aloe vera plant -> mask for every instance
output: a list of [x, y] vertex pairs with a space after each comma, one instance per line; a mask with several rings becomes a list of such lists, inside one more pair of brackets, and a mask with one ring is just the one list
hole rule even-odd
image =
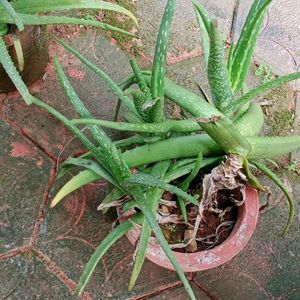
[[[200, 201], [186, 192], [190, 183], [204, 167], [214, 166], [222, 161], [230, 161], [230, 157], [234, 157], [249, 184], [260, 190], [264, 189], [251, 172], [250, 166], [254, 166], [274, 181], [287, 197], [290, 210], [284, 233], [289, 229], [295, 212], [295, 205], [292, 197], [278, 176], [268, 169], [262, 160], [288, 153], [300, 147], [300, 136], [288, 137], [268, 137], [258, 136], [263, 124], [263, 114], [259, 105], [253, 101], [257, 96], [278, 86], [300, 77], [300, 72], [277, 78], [245, 93], [241, 90], [248, 72], [253, 51], [263, 17], [271, 0], [254, 0], [253, 4], [236, 45], [232, 45], [227, 59], [225, 54], [221, 36], [213, 21], [197, 0], [192, 1], [203, 36], [204, 57], [211, 93], [210, 101], [176, 84], [165, 76], [168, 37], [176, 4], [176, 0], [168, 0], [158, 35], [152, 71], [141, 70], [135, 60], [130, 61], [134, 73], [119, 86], [97, 66], [77, 51], [55, 36], [52, 37], [78, 58], [110, 87], [118, 96], [122, 105], [126, 106], [129, 112], [126, 123], [100, 120], [94, 119], [76, 94], [57, 59], [55, 65], [59, 79], [71, 103], [79, 115], [79, 119], [70, 120], [48, 105], [31, 95], [14, 70], [14, 83], [28, 103], [32, 103], [46, 110], [62, 122], [90, 151], [80, 157], [67, 159], [63, 165], [59, 176], [63, 176], [69, 168], [76, 167], [85, 168], [63, 186], [52, 201], [51, 206], [55, 206], [66, 196], [80, 187], [102, 178], [111, 183], [114, 187], [101, 203], [100, 208], [106, 210], [116, 204], [124, 195], [129, 195], [129, 200], [121, 203], [123, 211], [138, 207], [138, 212], [127, 221], [117, 226], [100, 244], [90, 259], [78, 283], [77, 292], [81, 293], [100, 259], [112, 245], [136, 224], [141, 225], [141, 232], [129, 285], [131, 290], [137, 279], [146, 255], [147, 246], [152, 232], [177, 272], [190, 298], [196, 299], [190, 286], [180, 266], [176, 260], [156, 220], [157, 207], [164, 191], [168, 191], [178, 196], [178, 204], [185, 221], [187, 217], [185, 207], [187, 203], [200, 206], [207, 200]], [[191, 118], [177, 121], [168, 119], [164, 114], [165, 99], [172, 101], [191, 114]], [[102, 129], [103, 126], [120, 130], [133, 131], [137, 134], [129, 139], [112, 142]], [[84, 123], [94, 138], [94, 143], [76, 127]], [[129, 168], [136, 168], [138, 172], [132, 175]], [[137, 84], [138, 88], [131, 88], [132, 84]], [[176, 178], [177, 186], [172, 184]], [[13, 68], [8, 63], [7, 68]], [[0, 42], [0, 49], [4, 47]]]

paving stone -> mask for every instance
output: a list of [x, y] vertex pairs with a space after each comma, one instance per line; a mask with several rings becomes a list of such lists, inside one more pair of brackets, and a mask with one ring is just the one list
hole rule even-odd
[[7, 124], [0, 120], [1, 143], [0, 164], [1, 175], [0, 188], [0, 252], [4, 252], [17, 246], [23, 245], [30, 237], [32, 233], [34, 224], [38, 214], [40, 205], [49, 180], [50, 166], [50, 162], [42, 152], [13, 130]]
[[1, 272], [0, 295], [1, 299], [18, 300], [24, 300], [41, 299], [45, 300], [56, 299], [79, 299], [72, 296], [66, 286], [55, 276], [47, 271], [44, 265], [34, 257], [30, 258], [20, 257], [9, 259], [10, 260], [0, 261], [0, 268]]
[[[200, 33], [192, 4], [190, 1], [180, 0], [177, 2], [176, 9], [170, 35], [170, 44], [168, 50], [169, 54], [168, 61], [170, 63], [177, 61], [184, 60], [191, 57], [198, 56], [201, 54], [200, 38]], [[140, 19], [140, 31], [142, 43], [145, 50], [146, 55], [149, 59], [153, 56], [156, 38], [159, 28], [160, 21], [163, 14], [166, 3], [166, 0], [163, 1], [159, 0], [145, 0], [137, 2], [137, 15]], [[218, 1], [207, 1], [201, 0], [200, 3], [205, 6], [211, 17], [217, 20], [218, 26], [226, 39], [229, 34], [231, 25], [231, 21], [233, 12], [234, 0]]]
[[[264, 65], [269, 65], [276, 74], [284, 74], [295, 71], [299, 62], [300, 54], [300, 43], [299, 39], [300, 23], [300, 15], [299, 17], [300, 3], [296, 0], [290, 0], [286, 1], [280, 0], [273, 0], [268, 10], [263, 27], [256, 46], [255, 53], [255, 59], [260, 63]], [[252, 1], [241, 0], [239, 6], [236, 24], [236, 37], [238, 36], [251, 5]]]

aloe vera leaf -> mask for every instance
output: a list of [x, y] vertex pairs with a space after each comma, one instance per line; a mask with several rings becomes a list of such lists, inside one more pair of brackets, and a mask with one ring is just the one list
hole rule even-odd
[[280, 178], [264, 165], [256, 161], [251, 161], [253, 164], [267, 176], [278, 186], [285, 195], [288, 201], [289, 207], [289, 213], [288, 220], [284, 228], [283, 233], [284, 234], [286, 234], [289, 229], [295, 215], [296, 210], [295, 207], [295, 203], [293, 197], [289, 192]]
[[[135, 107], [138, 112], [139, 116], [141, 117], [144, 122], [151, 122], [151, 118], [148, 110], [144, 110], [143, 107], [145, 103], [150, 99], [146, 97], [144, 93], [139, 90], [133, 90], [135, 91], [131, 91], [132, 96]], [[142, 123], [140, 124], [144, 124], [146, 123]]]
[[129, 11], [122, 6], [104, 1], [86, 0], [61, 0], [57, 1], [49, 0], [27, 0], [26, 2], [14, 0], [11, 3], [15, 10], [19, 12], [31, 14], [45, 12], [50, 12], [69, 9], [84, 9], [88, 8], [93, 9], [110, 10], [122, 14], [126, 15], [134, 21], [137, 26], [138, 24], [136, 17]]
[[75, 158], [69, 157], [66, 161], [67, 164], [71, 164], [77, 166], [82, 167], [84, 168], [92, 171], [98, 175], [102, 178], [111, 183], [115, 186], [121, 189], [121, 187], [120, 185], [112, 175], [104, 168], [98, 163], [92, 160], [79, 158]]
[[[101, 176], [95, 173], [91, 170], [85, 170], [72, 177], [59, 191], [56, 195], [52, 202], [54, 207], [58, 203], [65, 197], [81, 187], [93, 182], [101, 179]], [[188, 165], [175, 169], [168, 171], [165, 176], [164, 181], [166, 182], [170, 182], [178, 178], [188, 174], [193, 170], [195, 163], [193, 163]], [[203, 159], [201, 166], [203, 168], [210, 165], [215, 163], [220, 160], [220, 157], [215, 157], [211, 158]]]
[[[88, 128], [97, 142], [99, 146], [101, 146], [102, 155], [97, 155], [98, 158], [108, 172], [114, 176], [119, 180], [130, 176], [130, 172], [128, 167], [125, 163], [121, 158], [121, 155], [115, 146], [103, 130], [99, 126], [93, 125], [87, 125]], [[86, 108], [76, 93], [58, 61], [58, 60], [55, 56], [54, 62], [61, 84], [71, 103], [74, 107], [77, 112], [81, 117], [85, 117], [92, 118], [92, 116]], [[107, 157], [114, 158], [108, 160]]]
[[203, 156], [201, 152], [200, 152], [195, 163], [195, 165], [193, 169], [189, 175], [178, 187], [185, 191], [187, 190], [191, 182], [197, 175], [198, 174], [202, 164], [203, 158]]
[[12, 61], [2, 37], [0, 37], [0, 62], [8, 75], [22, 96], [26, 103], [28, 105], [32, 104], [33, 100], [33, 97], [29, 92], [26, 86], [20, 76], [17, 70]]
[[[24, 27], [22, 21], [16, 12], [14, 8], [10, 2], [6, 0], [1, 0], [0, 3], [0, 12], [1, 10], [1, 5], [4, 9], [4, 10], [12, 20], [14, 25], [15, 23], [19, 31], [25, 30], [24, 29]], [[1, 23], [7, 23], [3, 21], [2, 20], [1, 18]]]
[[182, 282], [191, 300], [196, 300], [196, 299], [188, 281], [181, 267], [177, 261], [168, 244], [165, 238], [164, 237], [160, 227], [156, 221], [155, 217], [152, 211], [148, 209], [144, 202], [144, 198], [141, 192], [141, 194], [136, 197], [135, 199], [138, 205], [148, 222], [157, 239], [158, 242], [176, 271]]
[[[141, 230], [139, 242], [138, 242], [136, 255], [132, 273], [130, 278], [128, 290], [132, 290], [139, 275], [146, 256], [147, 248], [151, 235], [151, 228], [146, 219], [144, 219]], [[149, 209], [155, 213], [157, 209], [157, 204], [163, 193], [161, 189], [153, 188], [147, 191], [145, 202]], [[155, 164], [151, 171], [151, 175], [161, 180], [163, 180], [165, 174], [170, 165], [170, 161], [162, 161]]]
[[84, 170], [73, 177], [61, 188], [55, 196], [50, 205], [50, 207], [54, 207], [56, 205], [64, 198], [81, 187], [98, 180], [102, 178], [99, 175], [94, 172], [90, 170]]
[[146, 99], [150, 99], [152, 98], [150, 89], [149, 88], [147, 84], [140, 68], [138, 64], [135, 59], [130, 59], [130, 64], [134, 73], [137, 83], [142, 93], [145, 95]]
[[240, 90], [248, 72], [252, 56], [258, 35], [263, 19], [265, 13], [268, 6], [272, 0], [255, 0], [252, 5], [244, 25], [238, 41], [232, 55], [232, 62], [231, 67], [229, 72], [231, 76], [231, 86], [235, 94]]
[[[175, 169], [169, 170], [168, 171], [166, 174], [164, 181], [168, 183], [174, 180], [190, 173], [195, 167], [195, 162], [185, 165]], [[221, 160], [222, 158], [220, 155], [219, 157], [215, 157], [205, 158], [203, 159], [201, 164], [201, 168], [204, 168], [213, 164], [215, 164]]]
[[262, 159], [275, 157], [290, 153], [300, 148], [300, 136], [286, 136], [284, 137], [248, 137], [248, 140], [252, 146], [252, 151], [248, 154], [247, 159]]
[[151, 118], [153, 122], [159, 122], [163, 120], [164, 98], [164, 79], [166, 68], [166, 63], [167, 49], [169, 38], [170, 30], [175, 9], [176, 0], [168, 0], [158, 33], [155, 50], [153, 62], [151, 81], [151, 89], [152, 99], [160, 98], [151, 109]]
[[136, 114], [137, 114], [137, 112], [132, 101], [128, 97], [116, 83], [104, 72], [85, 57], [69, 45], [57, 37], [53, 35], [51, 35], [55, 40], [63, 46], [80, 60], [90, 69], [98, 75], [106, 84], [119, 98], [126, 107], [131, 111]]
[[21, 73], [24, 69], [24, 56], [22, 47], [20, 39], [18, 35], [17, 36], [14, 30], [12, 33], [12, 35], [14, 48], [17, 59], [18, 64], [18, 68]]
[[134, 287], [134, 286], [142, 268], [145, 258], [147, 250], [147, 249], [151, 235], [151, 228], [148, 223], [147, 221], [144, 221], [142, 225], [141, 231], [139, 239], [137, 246], [138, 248], [135, 256], [135, 260], [128, 287], [128, 290], [131, 291]]
[[[17, 15], [20, 19], [24, 25], [40, 25], [59, 24], [57, 25], [64, 24], [73, 24], [87, 26], [92, 26], [106, 30], [116, 32], [127, 35], [133, 37], [137, 37], [132, 33], [117, 27], [112, 26], [108, 24], [96, 21], [88, 20], [79, 18], [60, 16], [45, 16], [33, 15], [21, 13], [17, 13]], [[8, 15], [2, 15], [0, 11], [0, 17], [3, 22], [10, 24], [15, 24], [14, 20]]]
[[136, 123], [116, 122], [104, 120], [90, 119], [82, 118], [80, 119], [75, 119], [71, 121], [74, 125], [85, 124], [92, 124], [114, 129], [121, 131], [129, 131], [149, 133], [163, 133], [174, 132], [181, 133], [192, 132], [201, 130], [201, 126], [193, 119], [181, 120], [167, 120], [163, 122], [153, 123]]
[[[56, 110], [42, 101], [37, 98], [33, 97], [33, 103], [38, 106], [44, 109], [64, 124], [65, 124], [68, 129], [85, 145], [85, 147], [91, 151], [96, 160], [98, 160], [100, 163], [104, 161], [103, 166], [105, 167], [106, 164], [104, 160], [105, 160], [105, 156], [102, 151], [93, 144], [83, 133], [72, 124], [71, 124], [70, 120], [69, 120]], [[113, 148], [111, 150], [112, 157], [114, 162], [115, 161], [120, 157], [114, 153]], [[115, 170], [108, 169], [106, 168], [107, 172], [112, 173], [110, 172]], [[128, 171], [129, 172], [128, 176], [130, 176], [130, 172]], [[106, 159], [107, 161], [107, 157], [106, 155]]]
[[248, 181], [251, 186], [260, 191], [265, 191], [264, 187], [262, 186], [258, 180], [252, 173], [250, 169], [249, 163], [247, 159], [243, 158], [243, 168]]
[[[165, 80], [165, 85], [169, 84], [165, 89], [165, 96], [178, 104], [189, 112], [195, 117], [207, 119], [207, 122], [201, 122], [201, 127], [211, 138], [215, 140], [222, 149], [227, 153], [234, 153], [246, 156], [250, 149], [250, 145], [241, 133], [233, 125], [230, 119], [226, 118], [219, 110], [208, 104], [205, 100], [201, 101], [198, 96], [178, 86], [173, 82], [169, 80]], [[217, 121], [209, 121], [212, 119]], [[198, 98], [198, 104], [196, 101]]]
[[138, 173], [133, 176], [125, 180], [124, 183], [125, 185], [130, 186], [134, 185], [152, 187], [160, 188], [160, 189], [168, 191], [177, 195], [181, 197], [187, 201], [196, 205], [198, 205], [198, 203], [196, 199], [190, 195], [183, 191], [177, 187], [166, 183], [159, 179], [150, 175], [139, 173]]
[[233, 116], [237, 110], [241, 108], [241, 107], [262, 94], [271, 90], [290, 81], [295, 80], [300, 78], [300, 72], [296, 72], [291, 74], [279, 77], [268, 82], [256, 88], [251, 90], [236, 100], [229, 106], [228, 106], [224, 112], [224, 114], [228, 115], [229, 116]]
[[226, 64], [225, 59], [224, 48], [222, 40], [220, 35], [216, 27], [212, 23], [210, 27], [210, 33], [209, 31], [210, 41], [210, 51], [208, 63], [208, 78], [211, 91], [214, 102], [217, 108], [222, 111], [231, 103], [234, 97], [231, 87]]
[[199, 27], [201, 30], [201, 43], [204, 54], [204, 59], [206, 67], [208, 66], [209, 55], [210, 51], [210, 40], [209, 35], [211, 23], [211, 20], [207, 13], [203, 7], [198, 1], [194, 0], [192, 2], [195, 10], [198, 23]]
[[79, 280], [79, 282], [76, 289], [76, 294], [80, 295], [87, 284], [98, 263], [103, 256], [107, 251], [114, 243], [128, 232], [133, 226], [133, 224], [127, 221], [127, 222], [122, 223], [116, 227], [113, 231], [109, 233], [96, 249], [92, 256], [90, 258]]
[[230, 76], [230, 74], [232, 63], [232, 58], [235, 47], [235, 45], [233, 41], [232, 41], [230, 46], [227, 60], [227, 69]]
[[[183, 190], [183, 191], [187, 191], [188, 188], [191, 182], [197, 175], [201, 167], [202, 162], [203, 158], [202, 153], [200, 152], [195, 163], [193, 168], [188, 176], [184, 181], [180, 183], [179, 188]], [[182, 216], [183, 216], [185, 223], [187, 223], [187, 214], [185, 205], [184, 200], [180, 197], [179, 196], [178, 201]]]
[[190, 164], [195, 162], [197, 160], [194, 158], [182, 158], [184, 159], [179, 159], [173, 162], [171, 166], [169, 167], [168, 172], [179, 168], [180, 167]]

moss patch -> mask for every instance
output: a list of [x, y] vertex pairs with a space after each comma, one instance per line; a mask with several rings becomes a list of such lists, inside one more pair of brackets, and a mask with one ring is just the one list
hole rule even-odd
[[280, 136], [291, 135], [294, 129], [293, 122], [293, 112], [291, 109], [292, 105], [291, 105], [294, 101], [293, 95], [293, 91], [287, 86], [283, 86], [275, 89], [268, 94], [263, 97], [263, 101], [270, 105], [264, 106], [264, 111], [266, 115], [265, 120], [265, 126], [264, 133], [269, 136]]
[[[127, 31], [132, 31], [135, 26], [134, 22], [128, 17], [124, 16], [112, 11], [105, 11], [104, 13], [103, 22], [111, 25], [117, 27], [121, 28]], [[130, 0], [116, 0], [113, 2], [121, 6], [130, 11], [134, 14], [135, 12], [135, 7], [132, 1]], [[118, 33], [112, 32], [110, 36], [114, 38], [121, 44], [129, 42], [132, 38], [126, 35]]]

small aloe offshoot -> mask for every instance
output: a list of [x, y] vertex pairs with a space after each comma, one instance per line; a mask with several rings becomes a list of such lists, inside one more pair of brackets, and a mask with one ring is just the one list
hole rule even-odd
[[[55, 206], [67, 195], [81, 187], [102, 178], [114, 185], [114, 189], [107, 195], [100, 207], [104, 210], [116, 205], [121, 205], [124, 211], [138, 207], [138, 213], [114, 229], [99, 245], [87, 265], [80, 279], [77, 289], [78, 294], [82, 292], [99, 260], [114, 243], [138, 223], [141, 227], [140, 239], [137, 245], [129, 289], [133, 288], [140, 272], [146, 255], [147, 247], [152, 231], [177, 272], [190, 298], [195, 299], [193, 292], [181, 268], [177, 262], [156, 220], [157, 206], [165, 190], [176, 195], [184, 222], [187, 220], [186, 204], [199, 206], [199, 199], [186, 192], [191, 182], [204, 168], [213, 167], [212, 173], [225, 165], [232, 167], [231, 171], [238, 172], [242, 170], [247, 182], [259, 190], [263, 189], [256, 177], [251, 172], [251, 166], [255, 166], [276, 183], [287, 197], [290, 209], [287, 223], [284, 229], [285, 234], [292, 222], [295, 211], [294, 200], [280, 179], [260, 161], [288, 153], [300, 148], [300, 136], [288, 137], [268, 137], [258, 136], [263, 124], [263, 114], [259, 105], [253, 101], [257, 96], [292, 80], [300, 78], [300, 72], [274, 79], [254, 89], [246, 91], [245, 80], [250, 66], [251, 58], [265, 12], [272, 0], [255, 0], [236, 45], [232, 45], [226, 61], [220, 34], [215, 23], [197, 0], [192, 0], [198, 22], [201, 29], [205, 63], [211, 92], [210, 101], [178, 85], [165, 76], [167, 46], [176, 0], [169, 0], [160, 26], [154, 58], [152, 71], [142, 71], [134, 60], [130, 61], [133, 73], [120, 87], [102, 70], [77, 51], [53, 35], [53, 38], [79, 59], [114, 91], [131, 115], [127, 118], [127, 122], [117, 122], [94, 119], [87, 110], [71, 85], [57, 59], [55, 63], [59, 78], [69, 99], [79, 115], [79, 119], [69, 120], [51, 107], [31, 95], [15, 73], [15, 83], [24, 98], [45, 109], [65, 124], [86, 147], [90, 151], [78, 158], [69, 158], [62, 167], [61, 177], [72, 167], [80, 167], [84, 169], [63, 186], [52, 201], [51, 206]], [[177, 121], [169, 119], [164, 113], [165, 99], [175, 103], [192, 116], [187, 119]], [[112, 142], [101, 128], [102, 126], [119, 130], [133, 131], [137, 134], [129, 139]], [[76, 127], [81, 124], [86, 124], [94, 138], [96, 145]], [[129, 168], [137, 168], [137, 173], [132, 175]], [[206, 205], [208, 200], [202, 199], [200, 206]], [[129, 196], [127, 203], [121, 198], [125, 195]], [[131, 88], [132, 84], [137, 84], [137, 88]], [[237, 169], [233, 170], [232, 161]], [[211, 187], [206, 186], [206, 192]]]

